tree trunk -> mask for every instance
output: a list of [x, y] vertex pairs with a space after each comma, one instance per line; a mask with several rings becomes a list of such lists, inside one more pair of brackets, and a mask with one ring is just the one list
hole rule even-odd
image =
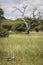
[[27, 35], [28, 34], [30, 33], [30, 29], [31, 25], [29, 25], [26, 31]]
[[26, 33], [29, 34], [30, 28], [30, 24], [28, 27], [28, 23], [24, 20], [26, 19], [22, 18], [23, 21], [26, 26]]

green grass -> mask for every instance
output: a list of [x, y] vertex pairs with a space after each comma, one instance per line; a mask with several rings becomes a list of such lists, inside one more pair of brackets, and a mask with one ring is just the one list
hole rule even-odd
[[[43, 32], [37, 32], [39, 33], [32, 32], [29, 34], [13, 34], [8, 37], [4, 38], [0, 38], [0, 65], [43, 65]], [[7, 61], [6, 58], [7, 57], [9, 56], [7, 55], [12, 56], [13, 55], [14, 53], [15, 59], [14, 61]]]

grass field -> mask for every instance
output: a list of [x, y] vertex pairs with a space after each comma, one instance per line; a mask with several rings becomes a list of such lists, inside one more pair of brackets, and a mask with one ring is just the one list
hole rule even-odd
[[[0, 38], [0, 65], [43, 65], [43, 32], [37, 32], [39, 33], [33, 32], [29, 34], [15, 34], [9, 35], [9, 37], [4, 38]], [[12, 57], [14, 54], [15, 60], [8, 61], [7, 58], [8, 57]]]

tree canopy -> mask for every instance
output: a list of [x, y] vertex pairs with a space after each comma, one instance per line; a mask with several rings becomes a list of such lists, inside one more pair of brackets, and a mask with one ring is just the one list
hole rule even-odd
[[0, 16], [3, 16], [4, 12], [2, 8], [0, 8]]

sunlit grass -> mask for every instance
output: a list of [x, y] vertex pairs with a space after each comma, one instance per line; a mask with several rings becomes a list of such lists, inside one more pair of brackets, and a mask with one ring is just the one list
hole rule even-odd
[[[3, 65], [43, 65], [43, 32], [37, 32], [39, 33], [33, 32], [29, 33], [31, 34], [13, 34], [6, 38], [0, 38], [0, 64]], [[12, 56], [13, 55], [13, 53], [15, 57], [15, 61], [10, 61], [8, 62], [5, 58], [9, 56], [7, 55]]]

